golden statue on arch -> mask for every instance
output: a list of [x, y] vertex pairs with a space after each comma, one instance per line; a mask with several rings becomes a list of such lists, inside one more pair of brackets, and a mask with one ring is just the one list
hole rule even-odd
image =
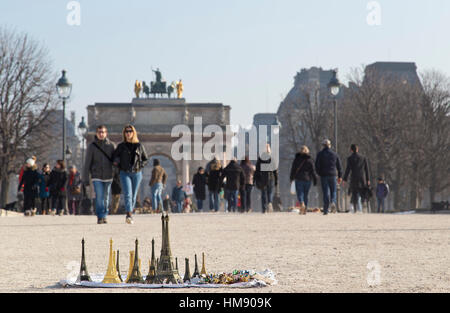
[[184, 86], [181, 79], [176, 83], [177, 96], [179, 100], [180, 99], [181, 99], [183, 94], [184, 88]]
[[139, 98], [140, 96], [140, 94], [142, 90], [142, 83], [140, 81], [136, 80], [134, 87], [134, 91], [136, 95], [136, 98]]

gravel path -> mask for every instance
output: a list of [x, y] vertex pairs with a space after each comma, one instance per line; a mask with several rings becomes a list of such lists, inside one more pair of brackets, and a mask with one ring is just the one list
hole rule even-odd
[[[450, 292], [450, 215], [373, 215], [333, 214], [326, 216], [315, 214], [300, 216], [294, 213], [252, 214], [203, 214], [171, 215], [170, 228], [172, 253], [179, 258], [180, 272], [184, 274], [184, 257], [190, 257], [192, 273], [194, 253], [206, 253], [206, 270], [217, 272], [237, 269], [274, 270], [279, 284], [264, 288], [242, 290], [246, 292]], [[158, 257], [161, 241], [161, 223], [159, 215], [137, 215], [133, 226], [125, 224], [123, 216], [110, 216], [108, 225], [97, 225], [95, 217], [50, 216], [24, 217], [0, 217], [0, 292], [161, 292], [161, 290], [122, 289], [118, 290], [61, 288], [57, 283], [71, 273], [78, 273], [81, 250], [81, 238], [85, 236], [88, 271], [92, 273], [102, 273], [106, 271], [110, 236], [114, 241], [114, 248], [121, 251], [121, 270], [126, 273], [128, 266], [128, 251], [133, 249], [136, 236], [140, 241], [140, 254], [145, 275], [148, 270], [148, 259], [151, 255], [151, 238], [155, 238]], [[235, 292], [238, 290], [183, 289], [183, 292]], [[165, 288], [164, 292], [181, 292]]]

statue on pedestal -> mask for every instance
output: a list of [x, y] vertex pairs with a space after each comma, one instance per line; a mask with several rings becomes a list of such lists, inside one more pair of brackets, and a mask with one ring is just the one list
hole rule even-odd
[[139, 99], [140, 95], [142, 89], [142, 85], [140, 81], [136, 80], [134, 88], [134, 91], [137, 99], [138, 97]]
[[181, 99], [183, 94], [184, 88], [181, 78], [176, 85], [177, 93], [178, 100], [179, 99]]

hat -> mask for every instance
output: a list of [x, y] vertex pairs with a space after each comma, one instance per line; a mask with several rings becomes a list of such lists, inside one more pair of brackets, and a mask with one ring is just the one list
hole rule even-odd
[[329, 139], [325, 139], [322, 143], [322, 145], [329, 147], [331, 147], [331, 141]]
[[26, 164], [30, 166], [31, 167], [35, 165], [35, 160], [32, 158], [30, 158], [26, 160]]

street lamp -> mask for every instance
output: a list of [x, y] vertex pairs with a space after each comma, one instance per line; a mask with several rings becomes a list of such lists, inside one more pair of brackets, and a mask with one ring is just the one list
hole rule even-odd
[[62, 151], [63, 161], [67, 160], [66, 159], [66, 142], [65, 111], [66, 99], [67, 101], [70, 97], [72, 89], [72, 85], [68, 80], [66, 77], [66, 72], [64, 69], [62, 72], [62, 76], [58, 81], [56, 85], [57, 92], [59, 97], [63, 102], [63, 134]]
[[[331, 79], [330, 80], [328, 84], [328, 88], [330, 89], [330, 92], [333, 97], [334, 111], [334, 132], [335, 132], [334, 136], [335, 148], [337, 154], [338, 152], [338, 132], [337, 111], [337, 95], [339, 94], [341, 85], [337, 77], [337, 70], [333, 70]], [[336, 197], [337, 201], [336, 206], [337, 206], [337, 210], [339, 213], [340, 205], [339, 197], [340, 195], [340, 189], [339, 184], [336, 191], [337, 193]]]
[[83, 116], [82, 119], [78, 126], [79, 133], [82, 138], [82, 150], [81, 165], [81, 169], [84, 170], [84, 163], [85, 145], [85, 138], [87, 131], [87, 126], [85, 122], [85, 118]]

